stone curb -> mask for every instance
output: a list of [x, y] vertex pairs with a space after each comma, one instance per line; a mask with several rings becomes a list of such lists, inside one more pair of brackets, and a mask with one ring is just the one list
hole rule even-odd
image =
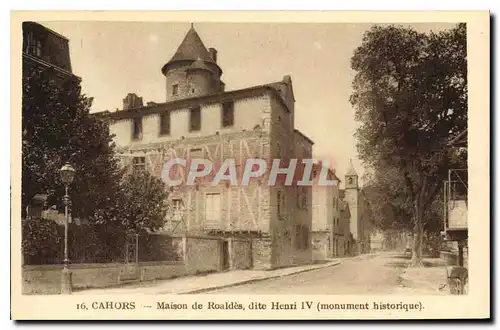
[[[280, 275], [276, 275], [268, 277], [255, 278], [229, 284], [216, 286], [211, 287], [185, 291], [177, 292], [171, 292], [173, 294], [195, 294], [207, 292], [216, 290], [248, 284], [266, 280], [271, 279], [279, 278], [302, 273], [330, 267], [336, 266], [342, 263], [341, 261], [337, 261], [326, 265], [314, 268], [305, 269], [298, 271]], [[166, 294], [171, 293], [169, 292], [163, 292], [158, 293], [159, 294]]]

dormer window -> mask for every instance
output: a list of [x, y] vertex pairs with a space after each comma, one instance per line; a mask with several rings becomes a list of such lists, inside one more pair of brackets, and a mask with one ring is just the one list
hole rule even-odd
[[347, 180], [349, 180], [349, 184], [353, 184], [353, 178], [352, 177]]

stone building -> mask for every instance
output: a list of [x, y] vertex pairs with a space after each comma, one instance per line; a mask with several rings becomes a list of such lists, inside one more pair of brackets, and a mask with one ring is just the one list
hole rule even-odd
[[341, 241], [342, 256], [350, 256], [354, 253], [352, 251], [353, 249], [353, 245], [354, 241], [353, 236], [350, 230], [350, 226], [351, 216], [349, 208], [349, 204], [344, 200], [340, 199], [339, 205], [340, 217], [340, 231], [342, 232]]
[[[271, 159], [310, 158], [312, 154], [312, 141], [297, 130], [294, 125], [294, 94], [290, 76], [286, 76], [280, 81], [227, 92], [221, 77], [223, 71], [219, 65], [215, 48], [206, 48], [195, 29], [191, 27], [172, 58], [163, 66], [161, 71], [165, 77], [165, 103], [150, 102], [145, 105], [140, 97], [132, 92], [124, 98], [122, 111], [100, 113], [104, 118], [108, 118], [111, 132], [118, 147], [124, 164], [132, 171], [148, 170], [160, 178], [166, 161], [176, 158], [191, 159], [200, 158], [207, 159], [216, 164], [221, 164], [228, 159], [234, 159], [239, 174], [243, 169], [245, 160], [249, 158]], [[311, 259], [310, 235], [311, 221], [311, 187], [286, 186], [279, 179], [275, 185], [269, 185], [264, 178], [251, 179], [248, 185], [232, 185], [225, 181], [213, 186], [208, 178], [197, 180], [194, 186], [184, 184], [169, 187], [172, 212], [166, 220], [165, 230], [173, 234], [206, 234], [227, 237], [244, 237], [252, 240], [253, 266], [257, 268], [270, 268], [309, 263]], [[177, 177], [183, 178], [184, 171], [174, 172]]]
[[23, 32], [23, 44], [22, 55], [23, 75], [27, 75], [27, 69], [36, 67], [51, 75], [49, 76], [56, 81], [61, 82], [69, 78], [81, 79], [74, 75], [72, 71], [69, 49], [69, 40], [60, 34], [36, 22], [23, 22], [22, 26]]
[[[340, 220], [339, 189], [340, 179], [336, 176], [334, 171], [328, 168], [327, 171], [327, 180], [337, 180], [337, 185], [326, 186], [317, 184], [313, 185], [312, 228], [312, 233], [311, 231], [313, 250], [313, 258], [316, 260], [322, 260], [330, 258], [344, 256], [343, 241], [343, 237], [344, 233], [341, 229]], [[314, 166], [313, 175], [314, 180], [318, 181], [322, 165]]]
[[371, 221], [370, 208], [369, 203], [363, 191], [359, 186], [358, 177], [351, 160], [349, 169], [345, 175], [345, 189], [340, 192], [342, 199], [346, 201], [349, 207], [350, 217], [350, 231], [353, 237], [352, 253], [355, 254], [366, 253], [370, 251]]

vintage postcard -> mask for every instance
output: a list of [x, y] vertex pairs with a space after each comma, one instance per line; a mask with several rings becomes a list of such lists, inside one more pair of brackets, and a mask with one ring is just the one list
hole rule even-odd
[[252, 319], [490, 319], [490, 227], [489, 154], [490, 12], [464, 12], [99, 12], [29, 11], [11, 13], [12, 49], [12, 233], [12, 318], [16, 320], [43, 319], [139, 319], [143, 320]]

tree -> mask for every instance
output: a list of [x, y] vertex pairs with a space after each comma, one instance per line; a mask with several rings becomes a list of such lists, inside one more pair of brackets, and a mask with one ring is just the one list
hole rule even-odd
[[[67, 161], [71, 162], [77, 171], [74, 181], [70, 187], [71, 206], [72, 216], [88, 220], [90, 225], [69, 231], [74, 249], [84, 245], [92, 256], [107, 260], [121, 255], [125, 236], [128, 230], [139, 231], [153, 231], [163, 226], [168, 205], [167, 200], [168, 194], [162, 181], [147, 173], [133, 175], [126, 173], [126, 168], [121, 168], [107, 123], [99, 118], [90, 114], [92, 100], [81, 93], [80, 82], [76, 79], [69, 79], [63, 83], [57, 83], [49, 78], [48, 72], [28, 68], [23, 80], [22, 126], [23, 131], [22, 146], [22, 207], [23, 213], [35, 194], [46, 194], [48, 206], [55, 205], [60, 212], [64, 209], [62, 198], [64, 194], [64, 186], [60, 179], [59, 169]], [[54, 228], [59, 227], [52, 222], [36, 218], [26, 221], [23, 232], [23, 249], [26, 254], [41, 260], [49, 257], [39, 254], [46, 250], [62, 248], [53, 238], [62, 236]]]
[[365, 33], [362, 43], [355, 51], [351, 61], [351, 66], [356, 72], [353, 84], [354, 91], [351, 97], [351, 102], [355, 110], [355, 118], [362, 123], [357, 131], [358, 151], [361, 159], [369, 168], [376, 169], [390, 166], [397, 170], [393, 173], [405, 184], [405, 191], [411, 203], [411, 222], [414, 240], [412, 265], [421, 265], [423, 237], [428, 218], [425, 213], [440, 191], [448, 169], [453, 166], [456, 159], [448, 146], [449, 141], [465, 131], [467, 126], [467, 79], [466, 28], [465, 24], [458, 24], [455, 28], [437, 33], [423, 34], [408, 28], [393, 26], [383, 27], [375, 26]]
[[126, 231], [138, 232], [142, 230], [154, 231], [163, 227], [167, 214], [169, 205], [168, 200], [168, 191], [165, 184], [161, 179], [154, 176], [148, 172], [144, 172], [125, 174], [119, 183], [119, 187], [112, 199], [113, 203], [108, 208], [100, 209], [95, 212], [96, 223], [112, 223]]
[[410, 224], [412, 206], [409, 194], [401, 176], [399, 176], [398, 169], [389, 167], [378, 168], [374, 173], [366, 174], [364, 191], [367, 198], [371, 203], [373, 219], [373, 223], [376, 228], [382, 231], [390, 230], [407, 231], [411, 231], [411, 222]]
[[23, 131], [22, 146], [22, 207], [23, 213], [35, 194], [48, 194], [48, 204], [57, 206], [59, 210], [63, 210], [62, 197], [64, 193], [64, 186], [60, 179], [59, 169], [67, 161], [71, 162], [77, 172], [71, 188], [72, 215], [93, 220], [93, 211], [108, 207], [112, 196], [116, 193], [121, 172], [114, 151], [114, 146], [106, 123], [89, 114], [92, 100], [81, 93], [80, 81], [71, 78], [59, 84], [49, 78], [48, 72], [29, 68], [23, 80], [22, 127]]

